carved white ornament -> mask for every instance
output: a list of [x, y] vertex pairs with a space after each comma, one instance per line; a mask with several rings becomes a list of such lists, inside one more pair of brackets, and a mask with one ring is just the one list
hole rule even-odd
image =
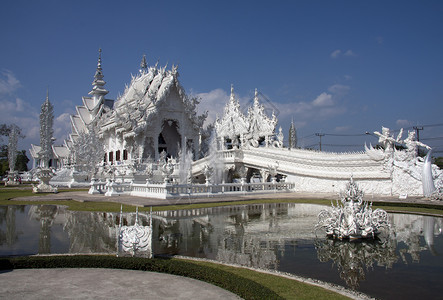
[[358, 187], [351, 177], [350, 181], [347, 185], [346, 190], [342, 191], [339, 202], [328, 209], [321, 211], [318, 216], [318, 222], [314, 228], [318, 229], [322, 228], [326, 230], [326, 236], [336, 239], [364, 239], [376, 237], [380, 232], [381, 227], [389, 229], [390, 225], [386, 211], [380, 209], [372, 210], [372, 203], [363, 202], [363, 193]]

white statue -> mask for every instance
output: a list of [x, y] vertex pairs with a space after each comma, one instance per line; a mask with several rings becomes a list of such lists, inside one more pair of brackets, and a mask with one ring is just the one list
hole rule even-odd
[[53, 169], [50, 169], [49, 162], [52, 158], [53, 128], [53, 107], [49, 100], [49, 94], [47, 91], [46, 101], [41, 105], [40, 122], [40, 141], [41, 149], [38, 154], [41, 161], [40, 168], [37, 172], [37, 176], [40, 181], [38, 185], [33, 187], [33, 193], [50, 192], [57, 193], [57, 188], [53, 187], [49, 184], [50, 179], [54, 176]]
[[393, 135], [390, 133], [390, 129], [385, 127], [382, 127], [382, 134], [377, 131], [373, 133], [379, 137], [379, 143], [384, 149], [384, 150], [388, 152], [393, 150], [394, 148], [395, 143], [398, 143], [401, 137], [403, 130], [401, 130], [399, 135], [398, 135], [397, 139], [394, 139]]
[[407, 149], [408, 155], [410, 159], [417, 157], [419, 147], [422, 147], [431, 150], [431, 149], [432, 148], [427, 145], [416, 140], [416, 135], [415, 131], [408, 131], [408, 137], [401, 143], [404, 143]]
[[387, 212], [381, 209], [372, 210], [372, 203], [363, 202], [363, 191], [361, 191], [351, 177], [350, 181], [347, 185], [346, 189], [340, 193], [341, 203], [337, 202], [336, 206], [332, 205], [330, 209], [321, 211], [318, 216], [318, 222], [315, 226], [316, 230], [324, 228], [328, 237], [335, 239], [366, 239], [376, 237], [380, 232], [380, 228], [390, 228]]
[[120, 221], [118, 233], [118, 253], [123, 252], [121, 251], [128, 252], [133, 256], [139, 253], [151, 259], [152, 255], [152, 210], [150, 216], [150, 226], [142, 226], [138, 224], [138, 206], [136, 209], [136, 215], [135, 224], [131, 226], [122, 226], [122, 208], [121, 206], [120, 217]]

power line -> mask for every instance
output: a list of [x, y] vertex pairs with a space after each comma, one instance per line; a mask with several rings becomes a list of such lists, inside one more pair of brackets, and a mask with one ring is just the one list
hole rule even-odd
[[429, 138], [422, 138], [422, 141], [429, 140], [438, 140], [443, 139], [443, 137], [431, 137]]
[[310, 145], [304, 147], [306, 148], [311, 148], [318, 145], [317, 143], [313, 144]]
[[336, 147], [362, 147], [364, 146], [360, 144], [356, 145], [358, 144], [323, 144], [323, 146]]
[[321, 141], [323, 136], [325, 136], [325, 134], [321, 133], [315, 133], [315, 135], [319, 137], [319, 150], [322, 151], [322, 143]]
[[421, 140], [419, 138], [419, 131], [423, 130], [425, 128], [422, 126], [414, 126], [413, 128], [416, 132], [417, 141]]
[[332, 136], [340, 136], [344, 137], [348, 136], [350, 137], [361, 136], [365, 136], [370, 133], [356, 134], [334, 134], [326, 133], [323, 135]]

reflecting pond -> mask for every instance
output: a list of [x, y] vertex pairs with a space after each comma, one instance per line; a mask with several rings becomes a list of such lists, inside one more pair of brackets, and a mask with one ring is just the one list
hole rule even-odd
[[[271, 269], [339, 284], [382, 299], [399, 298], [408, 299], [440, 297], [443, 293], [443, 240], [441, 232], [443, 219], [439, 218], [406, 214], [389, 214], [395, 233], [374, 242], [339, 242], [326, 239], [321, 232], [314, 234], [313, 228], [317, 221], [317, 214], [325, 207], [319, 205], [286, 203], [251, 205], [159, 212], [153, 212], [153, 254], [178, 255], [206, 258], [253, 267]], [[120, 218], [119, 213], [72, 212], [61, 206], [41, 205], [37, 206], [0, 206], [0, 256], [54, 253], [116, 253], [117, 234]], [[124, 213], [121, 221], [125, 225], [135, 223], [135, 213]], [[139, 213], [138, 219], [141, 225], [148, 225], [149, 217], [148, 213]]]

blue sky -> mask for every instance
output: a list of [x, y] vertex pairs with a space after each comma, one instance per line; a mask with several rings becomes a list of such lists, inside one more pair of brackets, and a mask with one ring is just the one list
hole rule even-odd
[[[20, 148], [28, 149], [30, 143], [39, 143], [38, 115], [49, 85], [50, 99], [55, 108], [55, 135], [59, 144], [69, 131], [69, 116], [90, 90], [97, 61], [98, 49], [102, 48], [103, 71], [111, 99], [115, 99], [138, 70], [142, 55], [146, 53], [148, 64], [179, 65], [180, 80], [187, 93], [202, 97], [201, 110], [210, 109], [212, 118], [220, 112], [228, 99], [231, 83], [243, 106], [251, 100], [256, 87], [278, 110], [278, 118], [286, 137], [291, 118], [295, 121], [301, 146], [319, 147], [316, 133], [351, 135], [381, 130], [382, 125], [394, 130], [427, 124], [420, 133], [421, 140], [439, 151], [443, 151], [443, 139], [433, 139], [443, 136], [443, 1], [137, 1], [17, 1], [7, 1], [0, 3], [0, 99], [1, 123], [15, 123], [23, 128], [26, 138], [20, 142]], [[322, 138], [324, 151], [362, 150], [365, 141], [374, 143], [378, 140], [370, 136], [339, 136], [327, 135]]]

